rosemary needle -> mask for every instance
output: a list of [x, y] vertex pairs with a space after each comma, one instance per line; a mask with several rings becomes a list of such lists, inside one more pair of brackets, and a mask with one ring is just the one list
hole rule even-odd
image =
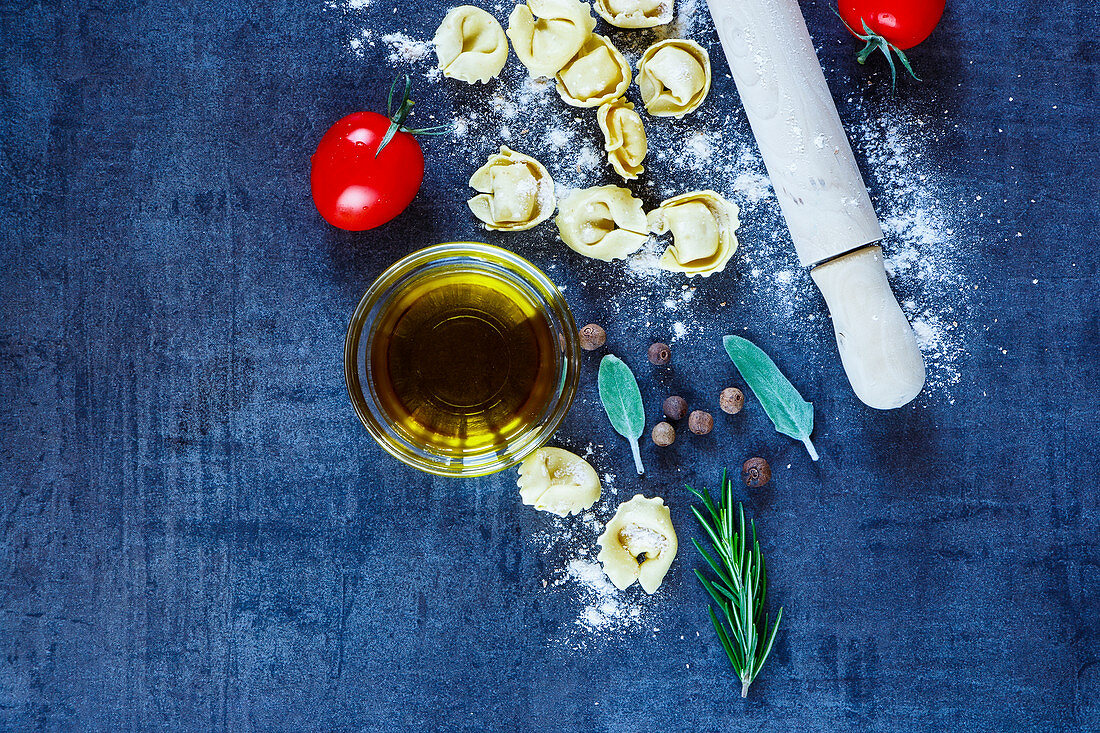
[[695, 573], [715, 604], [709, 607], [709, 614], [716, 632], [732, 666], [742, 682], [742, 697], [746, 697], [749, 687], [759, 673], [771, 650], [783, 611], [780, 607], [773, 624], [765, 612], [766, 574], [764, 558], [756, 536], [755, 521], [750, 521], [752, 537], [748, 543], [743, 506], [738, 501], [736, 525], [733, 509], [732, 485], [723, 471], [719, 502], [717, 508], [706, 488], [702, 492], [686, 487], [705, 504], [706, 515], [693, 505], [692, 510], [710, 540], [713, 554], [708, 553], [698, 541], [693, 538], [693, 543], [717, 577], [710, 579], [697, 568]]

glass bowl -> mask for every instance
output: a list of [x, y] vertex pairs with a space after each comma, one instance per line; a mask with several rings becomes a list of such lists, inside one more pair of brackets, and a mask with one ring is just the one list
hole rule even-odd
[[[353, 407], [366, 429], [387, 452], [408, 465], [430, 473], [449, 476], [481, 476], [512, 467], [548, 441], [568, 411], [575, 396], [579, 378], [580, 350], [576, 324], [562, 294], [547, 276], [527, 260], [507, 250], [482, 243], [458, 242], [435, 245], [412, 253], [392, 265], [367, 289], [351, 319], [345, 342], [344, 361], [346, 383]], [[395, 403], [392, 391], [380, 390], [379, 385], [393, 384], [392, 375], [387, 372], [394, 324], [409, 307], [409, 293], [432, 292], [434, 282], [462, 282], [465, 277], [507, 293], [533, 318], [540, 318], [540, 332], [546, 335], [539, 355], [546, 367], [538, 371], [540, 388], [526, 405], [522, 418], [505, 433], [493, 433], [493, 444], [463, 445], [462, 441], [425, 431], [408, 417]]]

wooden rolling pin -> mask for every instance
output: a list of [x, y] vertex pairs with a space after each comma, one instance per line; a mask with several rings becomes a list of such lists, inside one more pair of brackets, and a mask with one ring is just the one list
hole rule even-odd
[[897, 408], [911, 401], [923, 388], [926, 368], [912, 329], [890, 288], [878, 243], [883, 236], [796, 0], [707, 0], [734, 79], [802, 265], [809, 268], [831, 312], [842, 363], [856, 395], [869, 406], [880, 409]]

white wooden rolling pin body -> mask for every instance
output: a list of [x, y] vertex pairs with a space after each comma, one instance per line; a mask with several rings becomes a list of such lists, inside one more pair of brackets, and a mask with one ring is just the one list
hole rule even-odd
[[830, 309], [844, 368], [858, 397], [873, 408], [891, 409], [910, 402], [924, 386], [925, 368], [915, 337], [888, 284], [879, 247], [868, 247], [882, 240], [882, 233], [796, 0], [707, 0], [744, 107], [802, 264], [815, 269], [811, 273]]

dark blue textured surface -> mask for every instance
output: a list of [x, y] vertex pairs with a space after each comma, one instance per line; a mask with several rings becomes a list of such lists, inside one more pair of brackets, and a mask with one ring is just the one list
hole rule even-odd
[[[580, 651], [563, 642], [579, 610], [566, 587], [541, 587], [563, 560], [528, 541], [550, 522], [517, 502], [513, 473], [463, 482], [422, 476], [389, 460], [354, 419], [344, 389], [340, 359], [344, 326], [360, 294], [385, 265], [419, 245], [469, 237], [505, 244], [549, 268], [554, 228], [508, 237], [485, 235], [463, 211], [470, 160], [428, 141], [429, 175], [410, 212], [370, 234], [339, 234], [321, 223], [308, 197], [308, 158], [323, 130], [342, 113], [381, 106], [390, 74], [381, 43], [360, 60], [348, 53], [341, 13], [319, 2], [236, 5], [106, 2], [0, 3], [0, 236], [0, 728], [7, 730], [540, 730], [581, 731], [1100, 730], [1100, 502], [1096, 486], [1100, 392], [1097, 46], [1096, 3], [954, 2], [933, 39], [912, 54], [927, 81], [902, 85], [893, 103], [949, 117], [928, 152], [952, 198], [982, 203], [956, 213], [955, 225], [980, 244], [966, 261], [980, 287], [958, 316], [967, 344], [952, 402], [931, 393], [906, 410], [877, 414], [854, 401], [836, 360], [809, 358], [833, 348], [827, 322], [756, 327], [752, 296], [734, 317], [716, 305], [744, 285], [732, 274], [700, 285], [695, 315], [715, 323], [656, 379], [640, 354], [669, 328], [618, 329], [608, 303], [637, 295], [605, 266], [572, 258], [554, 270], [580, 319], [608, 323], [610, 346], [638, 369], [651, 418], [669, 388], [699, 401], [734, 380], [716, 341], [735, 318], [791, 375], [818, 410], [820, 465], [811, 465], [798, 445], [774, 433], [752, 400], [740, 423], [723, 419], [710, 437], [644, 453], [652, 471], [639, 481], [594, 402], [594, 359], [586, 361], [581, 401], [559, 434], [562, 445], [607, 444], [600, 469], [616, 472], [620, 500], [637, 490], [666, 495], [682, 538], [682, 554], [650, 608], [655, 629], [590, 640]], [[707, 624], [703, 594], [694, 581], [686, 482], [713, 485], [719, 470], [759, 453], [777, 468], [773, 484], [749, 499], [770, 561], [772, 597], [787, 610], [774, 656], [744, 702]], [[884, 89], [880, 66], [871, 86], [826, 4], [804, 5], [843, 115]], [[430, 3], [396, 17], [385, 0], [372, 0], [378, 27], [428, 37], [443, 11]], [[466, 91], [421, 81], [423, 108], [451, 109]], [[732, 81], [717, 73], [712, 103], [737, 109]], [[725, 71], [709, 22], [696, 32]]]

